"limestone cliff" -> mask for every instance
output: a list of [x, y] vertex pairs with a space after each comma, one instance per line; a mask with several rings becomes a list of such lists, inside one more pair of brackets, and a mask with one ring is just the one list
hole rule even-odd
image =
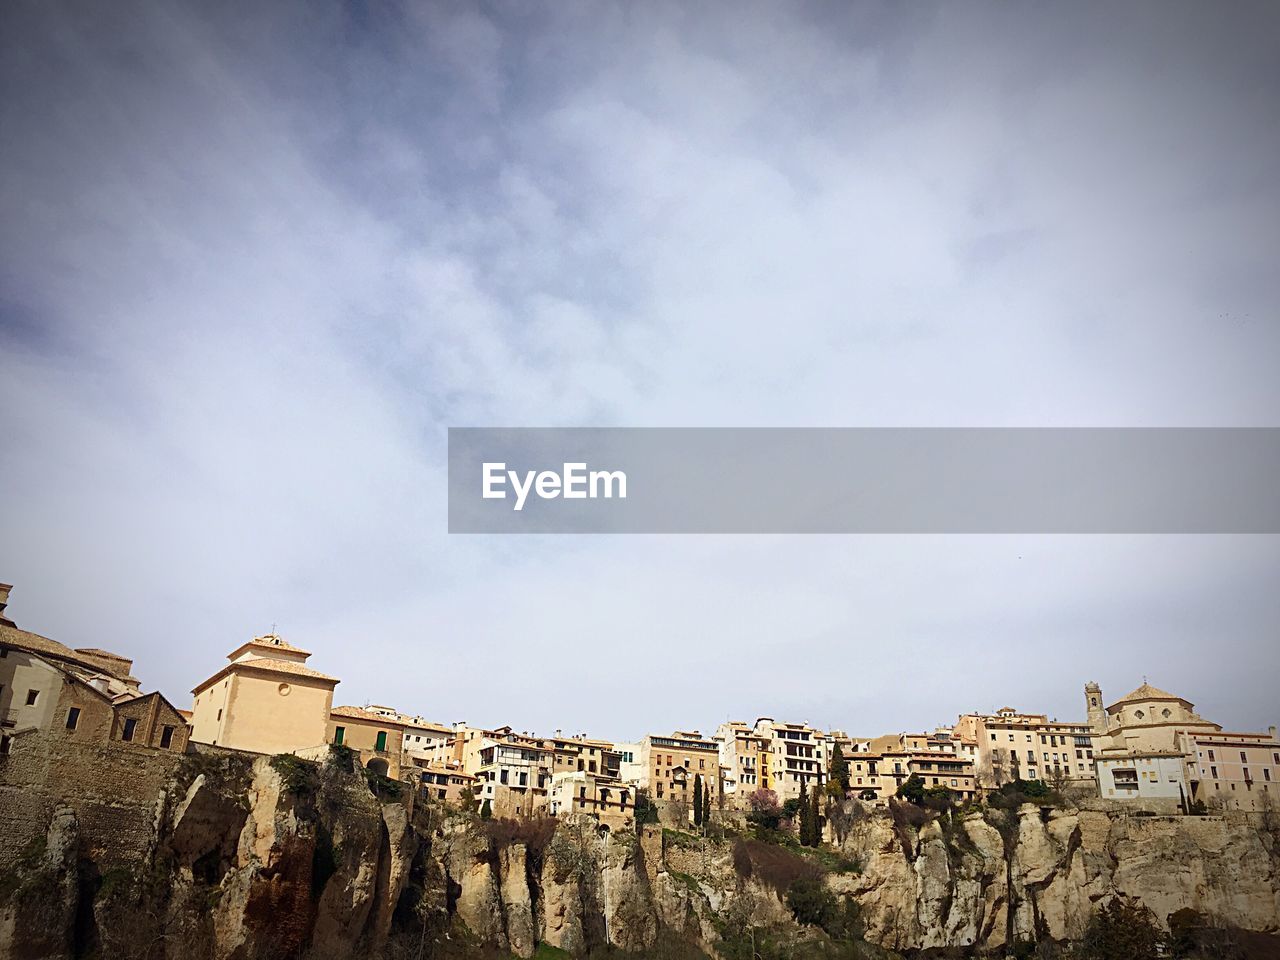
[[[1137, 898], [1160, 919], [1188, 907], [1222, 925], [1258, 931], [1280, 931], [1280, 840], [1265, 816], [1143, 817], [1108, 810], [1023, 808], [913, 821], [848, 802], [841, 842], [815, 854], [774, 843], [705, 838], [655, 827], [610, 830], [591, 819], [489, 821], [418, 802], [408, 787], [368, 775], [339, 750], [323, 761], [194, 755], [155, 802], [148, 853], [131, 867], [111, 867], [111, 837], [95, 836], [71, 808], [61, 809], [0, 884], [0, 958], [118, 957], [247, 960], [286, 958], [532, 956], [544, 945], [578, 956], [614, 949], [651, 957], [774, 955], [874, 957], [936, 948], [997, 955], [1016, 942], [1072, 941], [1081, 935], [1098, 905], [1113, 897]], [[783, 892], [804, 878], [834, 903], [857, 903], [858, 929], [798, 923]]]

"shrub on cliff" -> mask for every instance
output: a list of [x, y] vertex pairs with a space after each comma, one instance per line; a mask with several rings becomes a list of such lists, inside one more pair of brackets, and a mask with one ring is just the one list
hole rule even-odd
[[798, 879], [820, 879], [825, 872], [821, 866], [783, 847], [753, 839], [739, 839], [735, 844], [733, 855], [734, 868], [742, 878], [754, 877], [773, 889], [782, 897]]
[[852, 899], [839, 900], [825, 887], [820, 879], [802, 878], [793, 883], [786, 893], [786, 902], [797, 922], [807, 925], [819, 927], [833, 939], [839, 941], [848, 941], [860, 939], [864, 930], [859, 905]]
[[1116, 898], [1104, 906], [1091, 920], [1076, 950], [1077, 960], [1156, 960], [1166, 954], [1166, 938], [1149, 909], [1137, 902]]

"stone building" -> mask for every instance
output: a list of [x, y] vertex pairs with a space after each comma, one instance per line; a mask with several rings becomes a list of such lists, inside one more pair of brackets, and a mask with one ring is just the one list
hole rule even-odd
[[729, 721], [719, 726], [714, 738], [718, 746], [718, 760], [726, 804], [738, 809], [747, 809], [751, 793], [762, 789], [772, 789], [772, 771], [770, 765], [770, 749], [772, 738], [742, 721]]
[[266, 754], [289, 753], [326, 744], [333, 691], [339, 680], [305, 665], [311, 653], [286, 642], [274, 633], [253, 638], [228, 654], [228, 663], [193, 689], [192, 739], [199, 742]]
[[1087, 722], [1059, 721], [1044, 714], [1024, 713], [1012, 707], [1005, 707], [993, 714], [972, 713], [960, 716], [953, 730], [953, 739], [957, 741], [957, 753], [966, 753], [973, 758], [978, 787], [984, 790], [994, 789], [1014, 780], [1042, 780], [1062, 788], [1075, 787], [1092, 791], [1096, 784], [1094, 765], [1095, 733]]
[[[1276, 783], [1280, 778], [1280, 746], [1274, 726], [1266, 733], [1224, 731], [1221, 725], [1199, 715], [1190, 701], [1144, 682], [1140, 687], [1106, 707], [1096, 733], [1100, 747], [1097, 755], [1099, 792], [1106, 799], [1152, 801], [1155, 807], [1182, 806], [1201, 800], [1211, 809], [1263, 810], [1277, 807]], [[1086, 695], [1101, 697], [1101, 690], [1094, 683]]]
[[548, 809], [552, 816], [560, 816], [581, 813], [595, 816], [605, 823], [619, 826], [635, 815], [633, 789], [620, 781], [617, 777], [577, 770], [553, 773], [548, 790]]
[[330, 743], [347, 747], [358, 754], [361, 765], [376, 773], [396, 779], [400, 779], [404, 752], [403, 740], [404, 726], [394, 711], [379, 707], [338, 706], [331, 710], [325, 739]]
[[719, 806], [721, 795], [719, 779], [719, 758], [718, 745], [713, 741], [705, 738], [697, 731], [686, 732], [678, 731], [668, 736], [650, 735], [639, 741], [639, 758], [641, 774], [639, 785], [647, 789], [652, 800], [665, 807], [681, 806], [688, 809], [690, 818], [696, 782], [701, 779], [703, 791], [709, 796], [712, 808]]

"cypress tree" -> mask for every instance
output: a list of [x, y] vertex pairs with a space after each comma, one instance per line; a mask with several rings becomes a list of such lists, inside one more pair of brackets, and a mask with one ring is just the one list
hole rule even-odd
[[701, 826], [703, 822], [703, 798], [702, 779], [700, 775], [696, 775], [695, 780], [693, 796], [693, 805], [694, 825]]
[[704, 788], [703, 793], [703, 804], [702, 821], [704, 826], [708, 826], [711, 821], [711, 792], [709, 788]]
[[802, 846], [809, 846], [810, 829], [809, 825], [810, 817], [810, 806], [806, 782], [802, 779], [797, 809], [799, 841]]
[[821, 792], [816, 789], [811, 793], [810, 830], [810, 846], [819, 847], [822, 842], [822, 821], [820, 805]]
[[843, 752], [840, 743], [836, 742], [831, 753], [830, 764], [830, 780], [839, 784], [841, 792], [847, 792], [849, 785], [849, 767], [848, 762], [843, 756]]

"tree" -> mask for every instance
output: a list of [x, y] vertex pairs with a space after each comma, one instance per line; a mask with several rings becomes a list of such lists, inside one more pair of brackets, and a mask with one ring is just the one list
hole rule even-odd
[[822, 842], [822, 819], [820, 803], [820, 792], [815, 788], [810, 795], [809, 832], [810, 846], [820, 846]]
[[490, 799], [486, 798], [480, 808], [480, 819], [487, 820], [492, 817], [492, 807]]
[[804, 846], [809, 846], [811, 842], [811, 806], [805, 781], [802, 778], [800, 791], [796, 807], [798, 823], [799, 842]]
[[755, 826], [758, 831], [777, 831], [782, 817], [782, 809], [779, 804], [777, 795], [774, 791], [761, 787], [749, 795], [748, 800], [750, 811], [747, 815], [747, 820]]
[[1084, 960], [1156, 960], [1165, 953], [1166, 938], [1149, 910], [1139, 903], [1115, 898], [1094, 915], [1086, 929], [1079, 946], [1079, 956]]
[[877, 794], [875, 790], [871, 788], [866, 788], [860, 792], [859, 799], [863, 801], [875, 801], [877, 798]]
[[696, 775], [695, 778], [693, 794], [693, 817], [695, 826], [701, 826], [703, 823], [704, 810], [703, 805], [703, 792], [702, 779], [701, 775]]
[[896, 794], [899, 798], [904, 799], [918, 806], [923, 805], [925, 790], [924, 778], [917, 774], [913, 774], [897, 788]]
[[634, 807], [634, 814], [636, 833], [640, 835], [643, 831], [643, 826], [648, 823], [656, 823], [658, 819], [658, 810], [649, 797], [647, 790], [640, 788], [636, 792]]
[[704, 827], [710, 825], [711, 821], [711, 792], [709, 787], [703, 789], [702, 820]]
[[849, 762], [844, 758], [842, 748], [838, 740], [833, 747], [830, 759], [830, 781], [839, 785], [840, 790], [848, 792], [849, 787]]

